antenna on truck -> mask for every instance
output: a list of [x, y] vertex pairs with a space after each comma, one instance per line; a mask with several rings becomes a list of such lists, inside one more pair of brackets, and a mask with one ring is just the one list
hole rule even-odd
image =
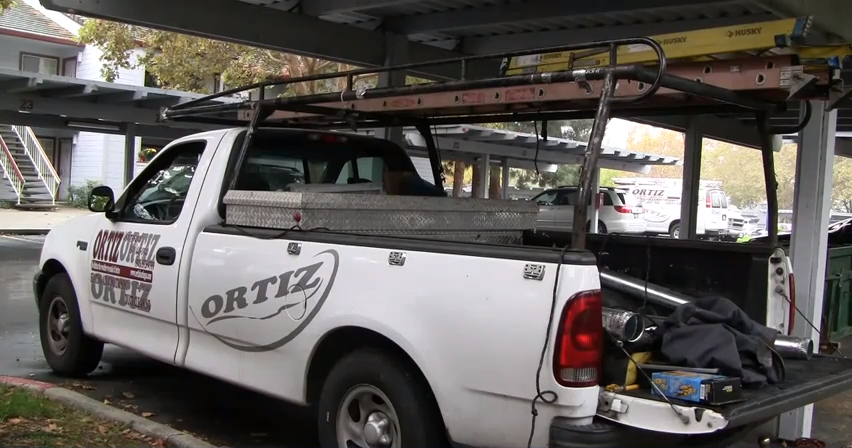
[[[807, 114], [798, 125], [784, 128], [768, 127], [769, 115], [785, 111], [790, 100], [834, 98], [833, 108], [848, 97], [836, 93], [840, 82], [834, 66], [838, 58], [850, 55], [849, 46], [819, 47], [800, 45], [809, 28], [809, 17], [770, 22], [774, 38], [754, 40], [727, 28], [695, 31], [690, 41], [704, 42], [703, 46], [682, 46], [684, 39], [639, 37], [440, 60], [263, 82], [229, 90], [168, 108], [162, 113], [165, 120], [249, 127], [238, 160], [238, 169], [257, 128], [278, 127], [313, 129], [339, 129], [414, 126], [424, 135], [436, 186], [442, 187], [442, 168], [429, 126], [462, 124], [583, 119], [594, 118], [594, 126], [584, 154], [572, 232], [572, 249], [585, 249], [587, 207], [591, 196], [592, 176], [596, 169], [606, 125], [610, 118], [663, 115], [754, 114], [760, 125], [765, 177], [773, 178], [771, 134], [797, 133], [807, 122]], [[449, 65], [460, 67], [456, 80], [393, 87], [355, 88], [355, 77], [371, 74], [415, 71]], [[266, 87], [327, 80], [344, 77], [346, 87], [336, 92], [271, 98], [263, 97]], [[470, 80], [469, 67], [502, 60], [500, 76]], [[235, 103], [208, 105], [209, 100], [257, 90], [255, 99]], [[769, 213], [777, 216], [777, 199], [772, 182], [766, 182]], [[784, 47], [785, 55], [754, 56], [753, 52], [767, 46]], [[706, 52], [733, 53], [722, 59], [706, 58]], [[670, 64], [665, 52], [671, 50], [678, 62]], [[792, 50], [807, 55], [806, 66]], [[770, 240], [777, 239], [777, 228], [770, 227]], [[565, 58], [542, 57], [546, 54]]]

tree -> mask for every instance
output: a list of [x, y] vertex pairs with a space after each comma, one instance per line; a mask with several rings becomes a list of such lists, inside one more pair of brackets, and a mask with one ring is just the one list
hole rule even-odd
[[[102, 75], [109, 83], [116, 80], [120, 69], [130, 69], [142, 66], [156, 78], [161, 87], [192, 92], [211, 93], [211, 80], [218, 75], [227, 86], [233, 87], [259, 82], [350, 70], [356, 67], [323, 60], [177, 33], [152, 29], [103, 20], [88, 19], [80, 30], [80, 42], [101, 48]], [[337, 78], [333, 80], [293, 84], [288, 92], [283, 93], [307, 94], [345, 88], [345, 79]], [[357, 80], [362, 84], [375, 82], [375, 76]]]

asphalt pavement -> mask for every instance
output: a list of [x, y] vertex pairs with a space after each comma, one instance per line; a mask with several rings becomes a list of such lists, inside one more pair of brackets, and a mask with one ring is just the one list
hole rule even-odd
[[271, 398], [226, 383], [151, 360], [126, 349], [110, 345], [105, 348], [103, 360], [97, 371], [84, 380], [70, 380], [52, 375], [43, 357], [38, 332], [38, 317], [32, 291], [32, 278], [37, 268], [43, 237], [0, 235], [0, 375], [18, 376], [59, 384], [128, 411], [147, 416], [151, 419], [199, 436], [221, 446], [260, 447], [303, 447], [318, 446], [314, 417], [301, 409]]
[[[148, 359], [129, 350], [107, 344], [101, 366], [85, 380], [70, 380], [52, 375], [43, 358], [38, 333], [38, 317], [32, 291], [32, 277], [37, 268], [43, 237], [35, 236], [13, 236], [0, 234], [0, 375], [26, 377], [61, 385], [128, 411], [133, 412], [198, 436], [221, 446], [264, 447], [303, 447], [318, 446], [314, 417], [304, 410], [230, 384]], [[831, 441], [852, 441], [852, 391], [817, 403], [814, 419], [814, 437]], [[740, 447], [755, 446], [750, 437], [735, 446]]]

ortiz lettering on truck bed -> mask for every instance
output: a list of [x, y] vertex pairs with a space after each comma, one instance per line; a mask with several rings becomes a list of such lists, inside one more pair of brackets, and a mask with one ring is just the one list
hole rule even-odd
[[96, 237], [93, 246], [90, 282], [93, 299], [145, 312], [150, 312], [151, 304], [148, 298], [153, 280], [154, 256], [161, 235], [150, 233], [101, 230]]

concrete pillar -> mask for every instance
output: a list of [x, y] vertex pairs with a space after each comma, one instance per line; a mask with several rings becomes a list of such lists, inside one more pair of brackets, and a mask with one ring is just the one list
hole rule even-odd
[[[796, 291], [796, 305], [817, 328], [813, 328], [798, 315], [793, 330], [793, 335], [812, 338], [815, 343], [820, 340], [818, 333], [821, 322], [826, 267], [827, 237], [831, 200], [837, 111], [826, 112], [824, 101], [813, 101], [812, 106], [812, 116], [806, 127], [800, 132], [797, 153], [797, 162], [795, 178], [791, 252]], [[778, 437], [793, 440], [800, 437], [810, 437], [813, 414], [813, 404], [782, 415], [779, 420]]]
[[509, 159], [504, 157], [501, 161], [501, 166], [502, 170], [501, 172], [502, 180], [501, 184], [502, 194], [502, 199], [509, 199], [508, 194], [509, 190], [510, 172], [510, 168]]
[[598, 224], [600, 211], [597, 206], [598, 200], [598, 196], [600, 189], [600, 168], [595, 168], [593, 175], [591, 193], [592, 205], [588, 212], [590, 225], [588, 233], [594, 234], [598, 233]]
[[685, 140], [682, 187], [680, 219], [680, 239], [695, 239], [697, 235], [697, 220], [698, 194], [700, 182], [700, 170], [702, 154], [702, 144], [703, 134], [699, 125], [699, 120], [696, 116], [691, 121], [685, 133]]
[[125, 131], [124, 166], [124, 183], [123, 188], [127, 187], [134, 177], [135, 171], [135, 164], [137, 156], [136, 141], [136, 123], [127, 123], [125, 126]]

